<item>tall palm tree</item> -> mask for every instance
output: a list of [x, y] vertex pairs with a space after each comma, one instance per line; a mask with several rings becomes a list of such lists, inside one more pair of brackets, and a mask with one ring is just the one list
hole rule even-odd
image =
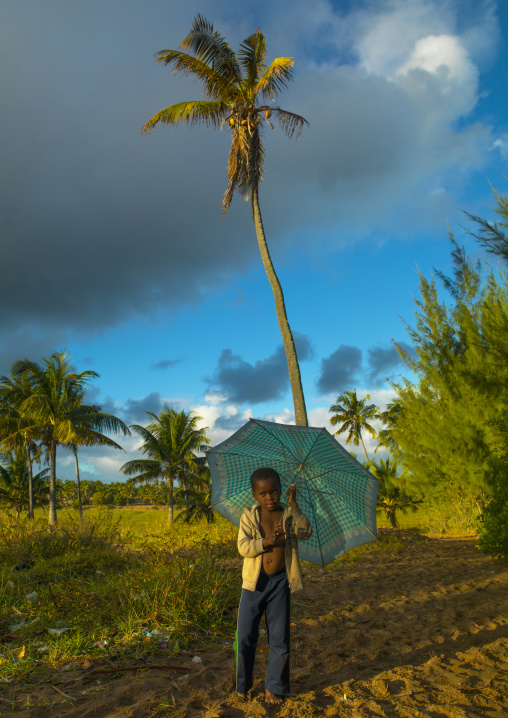
[[206, 99], [182, 102], [168, 107], [154, 115], [143, 127], [143, 132], [151, 132], [157, 124], [174, 125], [181, 123], [210, 125], [216, 129], [226, 126], [231, 132], [231, 145], [228, 164], [228, 184], [222, 203], [224, 213], [229, 209], [235, 189], [245, 199], [251, 201], [251, 211], [262, 259], [274, 296], [277, 317], [286, 355], [297, 424], [307, 426], [307, 416], [296, 349], [287, 317], [283, 293], [268, 250], [259, 203], [259, 185], [261, 181], [264, 161], [264, 150], [261, 131], [266, 127], [274, 128], [268, 118], [275, 117], [281, 129], [290, 137], [297, 137], [308, 123], [303, 117], [280, 108], [276, 103], [280, 94], [292, 80], [293, 58], [281, 57], [267, 62], [264, 35], [258, 30], [243, 41], [236, 56], [222, 35], [213, 29], [213, 25], [198, 14], [194, 20], [190, 32], [177, 50], [164, 50], [156, 53], [156, 62], [171, 66], [173, 72], [192, 76], [201, 81]]
[[126, 475], [133, 476], [132, 481], [137, 482], [151, 481], [162, 478], [166, 481], [169, 491], [169, 501], [168, 524], [172, 524], [174, 499], [173, 490], [175, 480], [190, 467], [194, 467], [195, 452], [199, 451], [204, 444], [209, 444], [210, 440], [206, 436], [207, 427], [198, 428], [201, 417], [194, 415], [190, 412], [180, 411], [165, 405], [158, 415], [147, 412], [152, 421], [146, 427], [138, 425], [131, 425], [132, 429], [141, 436], [144, 442], [140, 448], [141, 452], [150, 458], [127, 461], [119, 470]]
[[20, 415], [14, 435], [24, 432], [37, 433], [48, 455], [50, 464], [49, 526], [57, 524], [56, 501], [56, 458], [58, 445], [70, 446], [84, 426], [88, 432], [100, 429], [110, 432], [118, 432], [129, 433], [128, 427], [115, 416], [96, 411], [97, 407], [82, 404], [89, 381], [100, 375], [93, 371], [86, 371], [79, 374], [71, 371], [71, 357], [65, 352], [55, 352], [41, 364], [26, 359], [14, 362], [10, 372], [14, 377], [28, 376], [30, 391], [19, 404]]
[[378, 408], [373, 404], [366, 405], [367, 400], [371, 398], [368, 393], [362, 400], [358, 399], [356, 389], [342, 393], [337, 399], [337, 403], [331, 406], [330, 411], [334, 413], [329, 422], [333, 425], [342, 424], [334, 434], [336, 436], [347, 431], [348, 435], [346, 439], [347, 444], [353, 443], [355, 446], [362, 445], [367, 462], [369, 459], [362, 436], [362, 431], [367, 430], [374, 438], [376, 435], [376, 431], [367, 421], [377, 418]]
[[0, 502], [14, 508], [18, 519], [22, 510], [26, 507], [28, 515], [29, 497], [28, 486], [30, 481], [32, 487], [30, 497], [33, 512], [33, 504], [40, 505], [47, 500], [48, 490], [48, 477], [49, 469], [44, 469], [35, 475], [30, 474], [24, 448], [16, 451], [10, 451], [1, 456], [0, 471]]
[[28, 510], [27, 514], [29, 519], [34, 519], [33, 488], [33, 460], [38, 453], [38, 447], [34, 439], [39, 438], [37, 431], [17, 431], [19, 420], [28, 420], [29, 416], [24, 415], [20, 408], [24, 400], [31, 392], [30, 380], [27, 375], [15, 376], [11, 375], [10, 377], [4, 376], [0, 377], [0, 442], [4, 449], [16, 451], [23, 447], [27, 463], [28, 475]]

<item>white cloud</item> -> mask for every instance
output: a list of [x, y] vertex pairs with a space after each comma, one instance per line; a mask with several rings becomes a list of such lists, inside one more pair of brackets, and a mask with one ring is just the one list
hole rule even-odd
[[503, 159], [508, 159], [508, 135], [504, 135], [506, 136], [500, 137], [493, 142], [492, 149], [500, 150], [499, 151]]
[[264, 420], [289, 425], [295, 425], [294, 411], [286, 407], [282, 410], [278, 412], [265, 414], [263, 418]]
[[369, 8], [368, 12], [363, 13], [357, 27], [361, 33], [356, 43], [361, 65], [368, 73], [383, 75], [388, 78], [392, 78], [411, 53], [415, 45], [423, 34], [441, 32], [453, 25], [453, 15], [446, 9], [446, 3], [441, 3], [439, 13], [434, 2], [415, 0], [399, 0]]
[[466, 115], [474, 109], [478, 99], [478, 71], [459, 38], [448, 35], [431, 35], [418, 40], [409, 59], [398, 71], [396, 81], [403, 87], [414, 102], [421, 106], [427, 115], [427, 128], [430, 120], [439, 124], [452, 122], [462, 116]]

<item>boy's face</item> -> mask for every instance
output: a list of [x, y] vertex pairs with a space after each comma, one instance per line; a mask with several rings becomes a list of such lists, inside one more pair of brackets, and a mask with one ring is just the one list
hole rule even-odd
[[281, 492], [278, 482], [272, 478], [257, 480], [253, 492], [253, 496], [263, 510], [269, 511], [274, 511], [279, 508], [279, 504]]

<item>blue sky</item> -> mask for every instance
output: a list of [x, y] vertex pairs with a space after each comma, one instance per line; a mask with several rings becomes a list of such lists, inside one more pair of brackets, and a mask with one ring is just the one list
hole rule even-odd
[[[295, 60], [295, 83], [281, 98], [280, 106], [303, 115], [311, 124], [296, 143], [276, 131], [266, 133], [267, 160], [260, 198], [268, 241], [285, 294], [290, 324], [297, 338], [310, 424], [328, 427], [329, 408], [340, 392], [354, 387], [382, 407], [393, 395], [389, 381], [402, 371], [391, 342], [407, 340], [402, 319], [412, 320], [418, 268], [428, 277], [433, 267], [450, 270], [447, 222], [474, 256], [482, 256], [478, 246], [460, 230], [466, 222], [462, 210], [489, 217], [493, 203], [489, 182], [504, 194], [508, 135], [505, 77], [508, 10], [506, 4], [476, 0], [400, 0], [345, 2], [202, 1], [194, 7], [175, 0], [4, 1], [0, 7], [3, 163], [2, 183], [0, 373], [7, 374], [12, 361], [25, 356], [36, 360], [66, 346], [80, 371], [91, 368], [100, 374], [89, 397], [128, 422], [143, 423], [146, 410], [157, 412], [165, 402], [200, 414], [215, 444], [252, 416], [292, 422], [292, 403], [270, 287], [263, 271], [248, 207], [237, 197], [225, 218], [221, 214], [229, 136], [209, 129], [163, 128], [143, 137], [139, 129], [155, 112], [177, 101], [201, 98], [199, 86], [153, 63], [154, 52], [179, 46], [197, 12], [210, 19], [234, 47], [259, 26], [266, 37], [269, 57], [292, 56]], [[136, 452], [137, 439], [123, 441], [127, 454], [99, 449], [83, 451], [83, 478], [118, 479], [118, 467]], [[61, 452], [60, 478], [73, 478], [73, 459]]]

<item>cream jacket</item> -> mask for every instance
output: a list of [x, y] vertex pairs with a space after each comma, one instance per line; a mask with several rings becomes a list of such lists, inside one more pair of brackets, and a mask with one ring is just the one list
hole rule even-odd
[[[260, 506], [256, 503], [254, 506], [245, 508], [241, 516], [238, 539], [238, 551], [244, 558], [242, 574], [243, 583], [241, 587], [254, 592], [262, 565], [262, 556], [266, 551], [260, 529]], [[298, 550], [298, 540], [306, 540], [310, 538], [312, 531], [310, 522], [299, 508], [294, 510], [288, 505], [281, 503], [283, 509], [282, 522], [286, 534], [285, 563], [290, 588], [292, 592], [302, 590], [303, 586]]]

